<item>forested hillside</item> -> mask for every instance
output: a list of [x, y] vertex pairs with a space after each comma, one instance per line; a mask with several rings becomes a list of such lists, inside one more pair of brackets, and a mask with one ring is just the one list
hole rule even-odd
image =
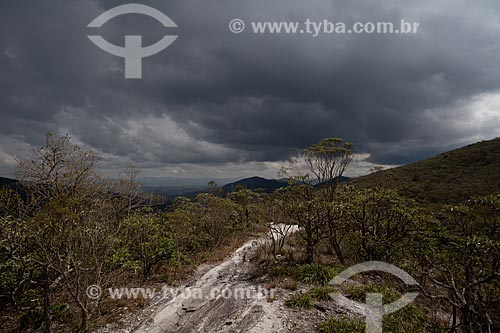
[[458, 203], [474, 195], [485, 195], [499, 192], [500, 186], [500, 137], [492, 140], [479, 142], [465, 147], [446, 152], [435, 157], [407, 165], [378, 172], [351, 180], [349, 183], [359, 188], [380, 187], [395, 189], [402, 195], [424, 202], [435, 203]]

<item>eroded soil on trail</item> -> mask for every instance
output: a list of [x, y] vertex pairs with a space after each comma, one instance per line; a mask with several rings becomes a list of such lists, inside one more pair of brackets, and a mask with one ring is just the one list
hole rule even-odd
[[287, 332], [287, 324], [283, 316], [284, 311], [280, 302], [272, 302], [261, 287], [254, 280], [251, 274], [253, 265], [250, 259], [261, 244], [258, 240], [253, 240], [246, 243], [234, 252], [233, 256], [209, 270], [198, 279], [193, 285], [179, 288], [171, 300], [159, 309], [152, 317], [133, 332], [240, 332]]

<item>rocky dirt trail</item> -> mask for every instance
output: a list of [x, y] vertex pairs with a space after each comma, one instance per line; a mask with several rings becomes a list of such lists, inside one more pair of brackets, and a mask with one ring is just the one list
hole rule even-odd
[[137, 328], [133, 332], [242, 332], [287, 332], [287, 324], [281, 302], [269, 302], [265, 290], [252, 279], [251, 271], [253, 265], [250, 259], [262, 243], [258, 240], [251, 240], [236, 250], [232, 256], [220, 264], [210, 269], [191, 285], [177, 289], [173, 298], [160, 308], [147, 320]]

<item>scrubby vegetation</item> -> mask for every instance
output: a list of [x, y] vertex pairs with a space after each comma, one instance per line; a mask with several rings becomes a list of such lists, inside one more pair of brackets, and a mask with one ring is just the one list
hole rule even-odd
[[[388, 262], [405, 269], [419, 281], [421, 294], [427, 296], [419, 299], [416, 306], [410, 306], [384, 318], [384, 328], [389, 332], [412, 332], [439, 331], [447, 328], [457, 332], [491, 332], [499, 329], [498, 307], [500, 298], [500, 240], [498, 235], [500, 222], [500, 195], [495, 193], [499, 188], [486, 190], [487, 196], [475, 196], [453, 206], [431, 206], [403, 195], [386, 184], [382, 187], [357, 187], [355, 182], [342, 186], [336, 182], [341, 176], [349, 157], [350, 146], [339, 140], [324, 140], [317, 145], [307, 150], [305, 157], [311, 172], [323, 186], [314, 186], [308, 175], [296, 176], [289, 187], [278, 190], [269, 199], [291, 223], [300, 226], [296, 236], [287, 235], [287, 242], [269, 251], [277, 251], [280, 255], [262, 258], [266, 270], [273, 276], [285, 276], [310, 285], [324, 284], [331, 279], [330, 268], [346, 266], [360, 262], [376, 260]], [[395, 300], [400, 294], [387, 286], [403, 287], [399, 281], [374, 274], [360, 277], [362, 284], [378, 280], [378, 286], [360, 287], [354, 286], [342, 291], [353, 299], [361, 300], [369, 287], [386, 295], [385, 304]], [[290, 307], [310, 308], [317, 299], [310, 291], [300, 290], [285, 302]], [[344, 319], [331, 319], [317, 328], [321, 331], [355, 331], [360, 327], [355, 323], [347, 323]], [[473, 155], [486, 153], [479, 147], [473, 146], [464, 150]], [[488, 156], [483, 161], [492, 162]], [[436, 313], [441, 313], [441, 318], [436, 318]], [[451, 195], [451, 202], [457, 198]], [[420, 187], [418, 191], [426, 192]], [[403, 184], [396, 189], [404, 188]]]
[[498, 192], [500, 188], [500, 137], [492, 140], [477, 143], [461, 148], [453, 150], [425, 160], [399, 167], [375, 172], [370, 175], [353, 179], [350, 183], [358, 188], [382, 187], [396, 190], [406, 197], [418, 200], [426, 206], [430, 205], [436, 207], [440, 204], [458, 204], [465, 201], [474, 196], [483, 196]]
[[286, 306], [293, 308], [297, 307], [304, 308], [309, 308], [312, 304], [313, 299], [310, 294], [306, 293], [296, 293], [293, 295], [285, 302]]
[[328, 286], [324, 287], [314, 287], [306, 292], [298, 292], [292, 295], [285, 303], [285, 305], [292, 308], [297, 307], [303, 308], [307, 308], [311, 306], [314, 300], [331, 300], [330, 293], [336, 291], [336, 289]]
[[[161, 282], [174, 283], [184, 278], [197, 264], [226, 254], [222, 249], [230, 248], [254, 232], [266, 232], [268, 239], [255, 259], [260, 274], [295, 292], [284, 302], [288, 307], [314, 310], [318, 302], [331, 302], [329, 281], [352, 264], [374, 260], [386, 261], [404, 269], [418, 280], [422, 297], [414, 304], [384, 318], [385, 332], [436, 332], [445, 329], [457, 332], [492, 332], [499, 329], [500, 273], [500, 196], [497, 188], [477, 191], [483, 196], [472, 196], [451, 206], [422, 204], [422, 198], [448, 194], [453, 201], [459, 197], [445, 189], [443, 193], [428, 187], [391, 186], [392, 182], [374, 183], [369, 186], [338, 184], [352, 156], [351, 145], [339, 139], [326, 139], [304, 151], [304, 161], [310, 173], [290, 176], [290, 185], [268, 194], [240, 188], [227, 195], [211, 184], [209, 193], [200, 193], [195, 199], [179, 198], [166, 210], [155, 209], [157, 198], [140, 193], [136, 170], [130, 168], [118, 179], [106, 179], [96, 170], [97, 156], [73, 145], [67, 137], [56, 139], [49, 135], [46, 146], [36, 151], [32, 160], [20, 162], [18, 177], [23, 187], [21, 192], [6, 188], [0, 191], [0, 306], [2, 331], [87, 331], [101, 324], [120, 304], [104, 297], [93, 299], [86, 296], [86, 287], [97, 284], [104, 290], [111, 286]], [[381, 292], [386, 304], [398, 298], [405, 289], [399, 281], [375, 273], [363, 275], [338, 290], [354, 300], [362, 301], [366, 292]], [[362, 332], [362, 318], [337, 316], [317, 326], [319, 332]], [[471, 155], [483, 156], [483, 149], [472, 146]], [[136, 304], [122, 304], [131, 308], [144, 306], [144, 300], [135, 300]], [[487, 164], [500, 165], [487, 156], [480, 160]], [[453, 152], [439, 160], [456, 157]], [[398, 178], [398, 183], [409, 183], [404, 178]], [[464, 167], [472, 160], [466, 158]], [[410, 167], [403, 172], [413, 173]]]
[[145, 283], [164, 282], [175, 283], [188, 269], [205, 260], [215, 257], [220, 250], [240, 240], [257, 228], [248, 211], [257, 195], [246, 197], [240, 193], [225, 199], [208, 193], [201, 194], [193, 200], [181, 198], [167, 211], [154, 210], [155, 198], [140, 193], [135, 170], [130, 168], [120, 179], [105, 179], [96, 169], [97, 157], [90, 152], [82, 150], [70, 142], [68, 136], [57, 139], [48, 134], [46, 146], [36, 151], [32, 160], [19, 164], [18, 175], [25, 191], [22, 195], [6, 188], [0, 191], [0, 292], [1, 331], [14, 331], [36, 329], [43, 332], [58, 331], [87, 331], [109, 313], [116, 312], [108, 307], [144, 306], [144, 299], [131, 300], [134, 304], [107, 301], [105, 293], [99, 299], [90, 299], [86, 293], [87, 286], [98, 285], [103, 291], [110, 287], [137, 286]]

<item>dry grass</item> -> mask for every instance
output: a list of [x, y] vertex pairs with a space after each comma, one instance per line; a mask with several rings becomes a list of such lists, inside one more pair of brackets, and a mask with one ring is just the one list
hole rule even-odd
[[266, 290], [274, 289], [278, 286], [278, 282], [277, 284], [276, 280], [274, 280], [269, 282], [268, 282], [263, 285], [263, 288], [268, 289]]
[[297, 281], [294, 280], [289, 278], [285, 278], [282, 283], [282, 288], [285, 289], [294, 291], [298, 289], [298, 285]]

